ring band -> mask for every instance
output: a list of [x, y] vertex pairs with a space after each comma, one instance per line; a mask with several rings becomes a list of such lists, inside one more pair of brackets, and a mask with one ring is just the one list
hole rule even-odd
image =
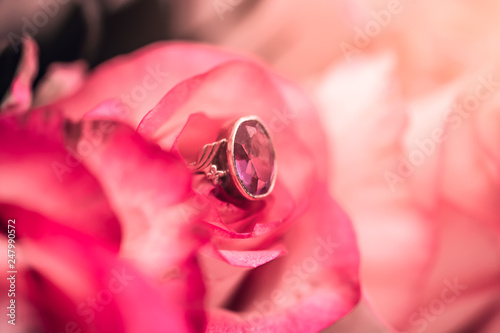
[[235, 188], [240, 195], [249, 200], [258, 200], [267, 197], [272, 191], [275, 184], [277, 173], [276, 158], [273, 144], [266, 128], [258, 117], [252, 116], [238, 119], [222, 130], [218, 141], [204, 145], [200, 151], [196, 162], [190, 165], [191, 169], [194, 173], [204, 173], [207, 179], [211, 180], [214, 185], [220, 185], [222, 179], [228, 179], [233, 188]]

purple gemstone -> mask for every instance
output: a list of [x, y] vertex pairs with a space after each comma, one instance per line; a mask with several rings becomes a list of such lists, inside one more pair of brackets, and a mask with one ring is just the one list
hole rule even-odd
[[234, 158], [237, 175], [242, 185], [251, 196], [258, 196], [267, 194], [271, 188], [273, 178], [275, 158], [274, 149], [270, 138], [266, 131], [260, 122], [256, 120], [246, 120], [240, 124], [235, 134], [234, 143]]

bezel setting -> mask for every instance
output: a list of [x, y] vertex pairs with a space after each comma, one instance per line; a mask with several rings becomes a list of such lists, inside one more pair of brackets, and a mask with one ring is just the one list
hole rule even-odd
[[[227, 145], [226, 150], [229, 172], [229, 173], [236, 188], [243, 197], [249, 200], [259, 200], [268, 196], [273, 190], [275, 185], [277, 174], [277, 169], [276, 156], [273, 143], [268, 130], [261, 120], [255, 116], [250, 116], [248, 117], [244, 117], [239, 119], [235, 122], [227, 139]], [[245, 186], [242, 179], [241, 179], [236, 166], [235, 149], [235, 139], [239, 129], [244, 123], [249, 121], [256, 121], [262, 128], [269, 142], [269, 144], [272, 150], [273, 164], [273, 169], [268, 190], [265, 193], [253, 195]]]

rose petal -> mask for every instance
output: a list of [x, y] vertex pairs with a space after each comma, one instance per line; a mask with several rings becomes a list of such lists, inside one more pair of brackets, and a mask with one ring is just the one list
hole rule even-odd
[[274, 115], [270, 120], [271, 128], [278, 132], [293, 124], [293, 130], [295, 135], [307, 146], [309, 151], [314, 155], [316, 177], [321, 181], [325, 180], [331, 175], [332, 171], [329, 167], [329, 155], [324, 152], [328, 150], [328, 145], [327, 136], [324, 130], [317, 130], [320, 128], [324, 128], [322, 120], [316, 108], [302, 90], [295, 84], [283, 78], [276, 76], [272, 76], [272, 79], [275, 83], [277, 88], [287, 103], [279, 110], [273, 110]]
[[[445, 310], [436, 321], [422, 321], [417, 312], [408, 314], [408, 318], [416, 319], [405, 324], [426, 328], [429, 332], [436, 332], [460, 330], [467, 331], [483, 331], [495, 314], [498, 296], [498, 278], [500, 274], [500, 249], [498, 245], [499, 228], [498, 219], [498, 205], [500, 198], [498, 182], [498, 170], [491, 147], [491, 143], [497, 135], [494, 131], [497, 111], [498, 97], [492, 95], [481, 101], [477, 108], [471, 110], [464, 102], [477, 94], [477, 87], [482, 82], [474, 80], [471, 85], [460, 93], [451, 110], [444, 119], [445, 140], [439, 153], [440, 176], [436, 192], [438, 196], [435, 204], [439, 206], [439, 215], [434, 218], [439, 229], [439, 245], [437, 249], [432, 272], [421, 290], [421, 306], [425, 308], [443, 299], [443, 293], [449, 293], [449, 284], [457, 284], [462, 287], [456, 288], [451, 302], [444, 298]], [[467, 176], [467, 182], [456, 182], [457, 177]], [[468, 246], [463, 246], [465, 239]]]
[[362, 300], [354, 310], [345, 317], [341, 319], [330, 327], [321, 332], [324, 333], [332, 333], [355, 332], [386, 333], [394, 332], [382, 322], [381, 318], [378, 318], [373, 309], [366, 300]]
[[[496, 144], [498, 137], [497, 129], [500, 118], [498, 110], [500, 103], [499, 95], [492, 94], [475, 109], [471, 109], [466, 103], [470, 96], [474, 96], [478, 86], [484, 86], [480, 81], [474, 80], [471, 87], [463, 92], [456, 101], [457, 106], [447, 117], [446, 140], [441, 158], [441, 167], [442, 175], [440, 184], [440, 192], [446, 204], [465, 215], [482, 222], [491, 227], [495, 228], [500, 238], [500, 224], [498, 218], [500, 214], [500, 162]], [[462, 177], [467, 174], [467, 181], [457, 183], [456, 179]], [[467, 158], [463, 159], [465, 153]]]
[[[487, 322], [486, 318], [480, 319], [482, 315], [495, 308], [499, 295], [500, 290], [498, 282], [500, 275], [500, 249], [497, 239], [494, 234], [482, 224], [463, 216], [452, 207], [443, 206], [436, 220], [439, 226], [439, 246], [436, 250], [431, 273], [422, 284], [418, 298], [419, 302], [406, 317], [404, 323], [408, 329], [414, 328], [419, 329], [425, 328], [428, 332], [461, 331], [483, 331], [471, 328]], [[428, 309], [432, 307], [433, 320], [428, 320], [420, 309]], [[442, 308], [439, 303], [445, 304]], [[472, 325], [470, 330], [465, 329]]]
[[[225, 306], [239, 314], [233, 314], [223, 311], [216, 311], [211, 314], [208, 331], [213, 332], [224, 330], [239, 330], [243, 332], [258, 330], [270, 331], [281, 330], [289, 332], [316, 332], [328, 326], [351, 310], [359, 299], [358, 270], [358, 256], [354, 235], [347, 217], [332, 200], [324, 189], [319, 185], [309, 209], [284, 237], [284, 244], [288, 251], [288, 255], [253, 270], [241, 286], [232, 303]], [[317, 225], [311, 225], [309, 221], [318, 221]]]
[[[131, 128], [121, 123], [108, 123], [101, 121], [82, 121], [71, 128], [68, 133], [68, 140], [73, 147], [80, 145], [86, 140], [85, 133], [92, 133], [99, 136], [99, 141], [94, 143], [86, 154], [83, 162], [94, 173], [101, 184], [122, 224], [123, 235], [120, 253], [124, 257], [129, 259], [155, 281], [165, 284], [164, 288], [176, 302], [190, 309], [191, 320], [195, 323], [203, 323], [203, 315], [201, 298], [204, 294], [201, 276], [195, 258], [196, 252], [203, 237], [202, 233], [197, 231], [198, 214], [192, 214], [189, 209], [193, 204], [189, 199], [192, 195], [190, 188], [191, 175], [182, 162], [174, 155], [163, 151], [157, 146], [145, 141]], [[138, 178], [138, 171], [143, 173]]]
[[191, 307], [178, 302], [172, 295], [169, 286], [156, 284], [125, 260], [120, 259], [105, 245], [83, 234], [46, 219], [39, 215], [14, 208], [9, 213], [17, 217], [17, 233], [23, 240], [17, 245], [23, 248], [30, 267], [29, 271], [19, 272], [27, 282], [27, 288], [18, 290], [28, 295], [31, 302], [36, 305], [38, 316], [43, 319], [44, 326], [43, 331], [56, 331], [67, 330], [67, 322], [74, 322], [74, 325], [86, 332], [97, 331], [111, 331], [136, 332], [144, 329], [150, 332], [164, 332], [172, 329], [179, 332], [197, 332], [204, 326], [201, 317], [191, 317]]
[[153, 108], [168, 91], [180, 81], [207, 70], [220, 63], [235, 58], [234, 55], [216, 50], [208, 46], [193, 45], [186, 43], [171, 42], [154, 44], [128, 55], [114, 58], [95, 69], [87, 78], [84, 86], [75, 94], [56, 104], [72, 119], [76, 120], [81, 118], [84, 114], [106, 100], [113, 99], [120, 100], [122, 104], [127, 105], [127, 123], [135, 127], [147, 111]]
[[[290, 224], [295, 216], [300, 214], [293, 199], [281, 183], [277, 182], [273, 191], [273, 195], [264, 202], [257, 202], [241, 207], [217, 197], [209, 195], [206, 205], [209, 208], [203, 220], [232, 233], [227, 235], [229, 239], [212, 240], [229, 248], [238, 247], [252, 248], [256, 246], [257, 242], [261, 242], [270, 237], [278, 237], [286, 230], [285, 226]], [[261, 236], [260, 240], [250, 240], [247, 242], [236, 241], [232, 242], [231, 239], [239, 239], [251, 231], [251, 238], [255, 238]], [[222, 192], [222, 188], [215, 188], [214, 191]], [[281, 226], [281, 231], [277, 228]]]
[[11, 84], [10, 91], [7, 96], [1, 104], [0, 109], [4, 112], [8, 111], [9, 112], [22, 113], [26, 111], [30, 108], [32, 101], [32, 90], [31, 86], [38, 71], [38, 48], [35, 41], [30, 37], [26, 37], [23, 39], [22, 56], [16, 74]]
[[209, 308], [224, 306], [237, 290], [251, 268], [255, 268], [263, 265], [287, 253], [286, 249], [282, 244], [278, 244], [270, 246], [265, 250], [244, 251], [226, 250], [220, 250], [213, 244], [208, 244], [202, 248], [198, 257], [200, 265], [202, 269], [207, 292], [205, 301]]
[[200, 112], [201, 113], [195, 113], [189, 116], [184, 127], [175, 139], [174, 143], [171, 150], [178, 153], [186, 162], [196, 162], [200, 150], [205, 144], [214, 142], [217, 140], [222, 121], [208, 118], [205, 114]]
[[286, 255], [287, 253], [286, 249], [281, 245], [276, 246], [272, 247], [265, 250], [245, 251], [227, 250], [222, 250], [211, 247], [202, 253], [223, 260], [233, 266], [251, 268], [255, 268], [267, 263], [283, 255]]
[[352, 218], [359, 238], [361, 255], [363, 259], [362, 273], [365, 295], [385, 320], [394, 325], [407, 320], [407, 311], [416, 307], [422, 281], [427, 275], [435, 252], [436, 230], [431, 218], [433, 209], [424, 210], [414, 197], [415, 188], [423, 187], [421, 192], [429, 193], [429, 188], [416, 181], [418, 172], [425, 173], [430, 180], [435, 179], [436, 168], [426, 169], [422, 168], [409, 176], [399, 172], [402, 159], [408, 157], [404, 143], [409, 116], [403, 106], [401, 93], [394, 76], [395, 59], [388, 53], [371, 58], [360, 58], [351, 64], [334, 67], [325, 77], [319, 90], [322, 109], [334, 156], [335, 177], [331, 180], [330, 186], [338, 199], [346, 208]]
[[78, 155], [67, 150], [63, 141], [64, 121], [54, 110], [46, 109], [38, 109], [22, 116], [11, 115], [0, 117], [0, 182], [2, 186], [0, 190], [0, 202], [17, 205], [63, 222], [79, 230], [96, 236], [101, 239], [106, 239], [118, 246], [120, 236], [120, 229], [116, 219], [100, 186], [95, 179], [80, 162]]
[[[165, 222], [182, 225], [191, 221], [176, 221], [167, 219], [167, 214], [180, 214], [180, 210], [168, 209], [187, 200], [190, 194], [190, 174], [181, 162], [171, 154], [161, 151], [158, 147], [146, 142], [131, 129], [123, 124], [103, 121], [83, 121], [72, 126], [67, 132], [69, 145], [78, 151], [78, 146], [82, 151], [86, 141], [89, 147], [86, 152], [80, 151], [84, 157], [83, 162], [96, 176], [101, 183], [123, 225], [123, 251], [136, 257], [136, 250], [133, 243], [146, 234], [153, 225], [169, 225]], [[154, 263], [151, 254], [140, 261]], [[138, 170], [145, 170], [141, 177], [135, 176]], [[94, 143], [89, 139], [92, 134], [96, 137]], [[177, 229], [172, 224], [172, 233]], [[168, 237], [175, 240], [174, 234]]]

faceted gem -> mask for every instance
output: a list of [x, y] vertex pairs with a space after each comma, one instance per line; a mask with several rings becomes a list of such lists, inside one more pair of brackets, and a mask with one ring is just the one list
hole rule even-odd
[[237, 176], [245, 189], [251, 196], [258, 196], [267, 194], [271, 188], [274, 172], [275, 154], [271, 139], [260, 122], [256, 120], [246, 120], [240, 124], [235, 134], [234, 143], [234, 159]]

